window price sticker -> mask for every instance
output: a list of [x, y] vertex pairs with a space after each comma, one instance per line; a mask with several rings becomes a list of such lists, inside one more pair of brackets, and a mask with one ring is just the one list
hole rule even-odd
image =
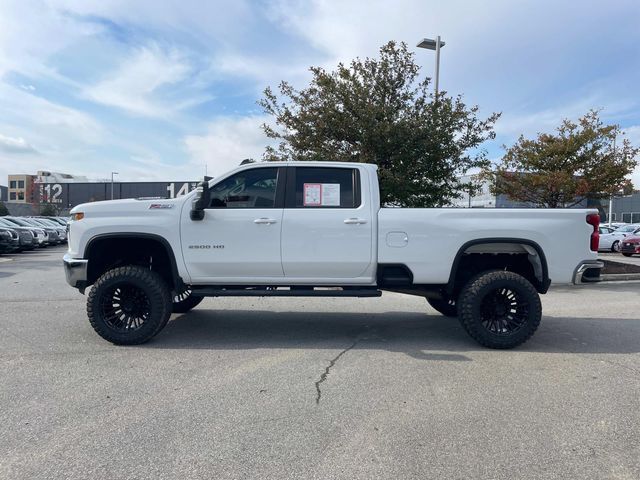
[[322, 184], [312, 183], [305, 183], [303, 186], [303, 206], [321, 206], [322, 190]]
[[303, 186], [303, 206], [340, 206], [340, 184], [330, 184], [306, 183]]

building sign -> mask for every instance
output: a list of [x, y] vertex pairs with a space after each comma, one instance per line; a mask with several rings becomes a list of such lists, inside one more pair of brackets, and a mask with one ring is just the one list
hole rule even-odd
[[54, 204], [64, 209], [73, 207], [79, 204], [90, 202], [114, 199], [141, 198], [149, 197], [156, 198], [176, 198], [187, 194], [196, 188], [199, 182], [185, 181], [176, 182], [113, 182], [88, 182], [42, 183], [37, 184], [35, 203], [49, 203]]

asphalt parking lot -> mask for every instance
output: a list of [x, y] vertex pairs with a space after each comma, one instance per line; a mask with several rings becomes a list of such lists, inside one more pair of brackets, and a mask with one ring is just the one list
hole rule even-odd
[[85, 316], [84, 297], [66, 285], [61, 265], [62, 247], [21, 254], [0, 264], [0, 416], [0, 479], [91, 478], [128, 479], [135, 478], [280, 479], [287, 478], [404, 479], [537, 479], [541, 478], [640, 479], [640, 283], [611, 283], [575, 288], [559, 288], [543, 297], [545, 317], [537, 334], [524, 346], [511, 352], [482, 349], [468, 338], [456, 321], [437, 315], [422, 299], [387, 293], [378, 299], [207, 299], [189, 315], [174, 315], [165, 330], [146, 346], [116, 348], [93, 333]]
[[614, 261], [627, 264], [640, 266], [640, 255], [634, 255], [630, 257], [626, 257], [619, 253], [610, 253], [600, 252], [599, 257], [604, 260]]

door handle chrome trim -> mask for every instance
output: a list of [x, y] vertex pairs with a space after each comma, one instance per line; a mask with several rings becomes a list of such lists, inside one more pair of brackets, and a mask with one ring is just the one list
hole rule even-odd
[[358, 218], [348, 218], [344, 220], [345, 225], [346, 224], [366, 224], [367, 222], [367, 220], [366, 219]]
[[276, 219], [268, 218], [257, 218], [259, 219], [255, 219], [254, 222], [256, 224], [274, 224], [278, 221]]

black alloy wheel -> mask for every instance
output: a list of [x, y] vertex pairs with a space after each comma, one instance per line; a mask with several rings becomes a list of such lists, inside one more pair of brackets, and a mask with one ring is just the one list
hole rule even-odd
[[172, 307], [171, 294], [164, 279], [156, 272], [142, 266], [128, 265], [110, 270], [101, 275], [94, 284], [87, 298], [87, 314], [93, 328], [103, 338], [117, 345], [131, 345], [144, 343], [161, 331], [169, 319]]
[[204, 297], [198, 296], [193, 296], [191, 288], [187, 288], [181, 292], [174, 295], [172, 303], [172, 313], [185, 313], [189, 311], [202, 302]]
[[512, 334], [524, 326], [528, 317], [529, 307], [529, 303], [516, 291], [506, 288], [501, 288], [492, 291], [484, 297], [480, 308], [481, 320], [482, 325], [491, 333], [499, 335], [508, 335]]
[[107, 325], [117, 332], [124, 333], [140, 329], [148, 319], [151, 311], [150, 299], [142, 289], [134, 285], [125, 282], [121, 282], [110, 287], [101, 298], [101, 313], [104, 320]]
[[427, 298], [427, 302], [428, 302], [430, 306], [443, 315], [447, 317], [457, 317], [458, 313], [457, 310], [457, 306], [455, 300], [446, 298], [440, 299]]
[[503, 349], [512, 348], [521, 344], [528, 340], [539, 326], [542, 316], [542, 308], [538, 292], [528, 279], [516, 273], [507, 271], [488, 271], [480, 274], [471, 279], [463, 289], [458, 299], [458, 317], [463, 327], [472, 338], [482, 345], [490, 348]]

